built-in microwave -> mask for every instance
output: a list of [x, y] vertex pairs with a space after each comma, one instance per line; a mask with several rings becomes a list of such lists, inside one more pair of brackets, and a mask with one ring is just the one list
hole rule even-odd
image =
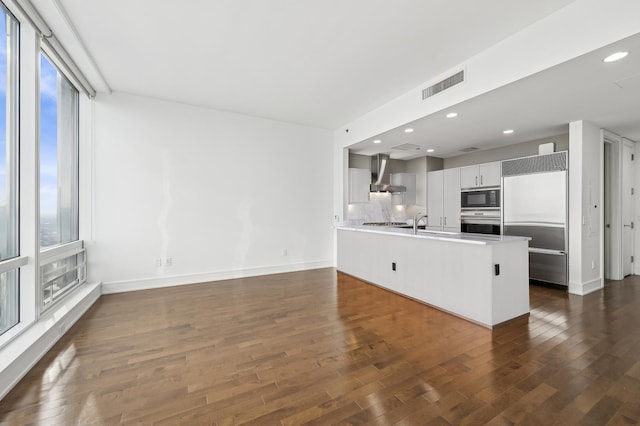
[[461, 192], [461, 208], [464, 209], [492, 208], [493, 209], [500, 207], [500, 188], [493, 188], [489, 189], [485, 188], [484, 189], [474, 190], [466, 190]]

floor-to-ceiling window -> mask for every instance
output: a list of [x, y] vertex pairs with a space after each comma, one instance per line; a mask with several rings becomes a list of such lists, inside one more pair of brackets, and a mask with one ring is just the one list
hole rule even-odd
[[80, 244], [73, 245], [79, 238], [78, 191], [78, 172], [79, 92], [46, 54], [40, 53], [40, 127], [39, 131], [40, 149], [40, 233], [42, 305], [46, 308], [66, 291], [84, 280], [84, 253]]
[[19, 322], [19, 279], [18, 268], [23, 262], [19, 261], [19, 254], [18, 165], [18, 48], [18, 21], [0, 4], [0, 336]]

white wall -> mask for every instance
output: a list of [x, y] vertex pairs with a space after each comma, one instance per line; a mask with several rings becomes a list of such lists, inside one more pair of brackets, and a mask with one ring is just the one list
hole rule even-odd
[[603, 284], [603, 273], [601, 265], [601, 227], [603, 210], [600, 205], [601, 181], [601, 169], [603, 162], [603, 154], [601, 148], [601, 131], [599, 126], [584, 121], [570, 122], [569, 129], [569, 269], [569, 292], [576, 294], [586, 294], [601, 288]]
[[[95, 99], [94, 239], [88, 242], [89, 279], [104, 281], [104, 292], [119, 291], [318, 267], [331, 266], [333, 257], [332, 208], [332, 136], [329, 131], [124, 94], [101, 95]], [[172, 258], [172, 266], [166, 266], [166, 258]], [[162, 259], [162, 267], [156, 267], [156, 259]]]

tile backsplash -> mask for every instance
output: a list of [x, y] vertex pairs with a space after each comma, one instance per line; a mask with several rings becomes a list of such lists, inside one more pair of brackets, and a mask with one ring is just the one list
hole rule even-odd
[[392, 205], [391, 193], [371, 193], [369, 203], [363, 204], [352, 204], [348, 205], [347, 216], [348, 223], [356, 225], [366, 222], [403, 222], [407, 221], [407, 207], [402, 205]]

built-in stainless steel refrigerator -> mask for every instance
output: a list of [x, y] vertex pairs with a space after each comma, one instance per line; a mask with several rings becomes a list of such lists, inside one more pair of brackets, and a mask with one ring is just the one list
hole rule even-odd
[[503, 188], [502, 194], [503, 200], [503, 235], [531, 236], [529, 244], [529, 269], [530, 279], [568, 286], [568, 237], [567, 226], [568, 208], [567, 185], [567, 151], [506, 161], [502, 162]]

